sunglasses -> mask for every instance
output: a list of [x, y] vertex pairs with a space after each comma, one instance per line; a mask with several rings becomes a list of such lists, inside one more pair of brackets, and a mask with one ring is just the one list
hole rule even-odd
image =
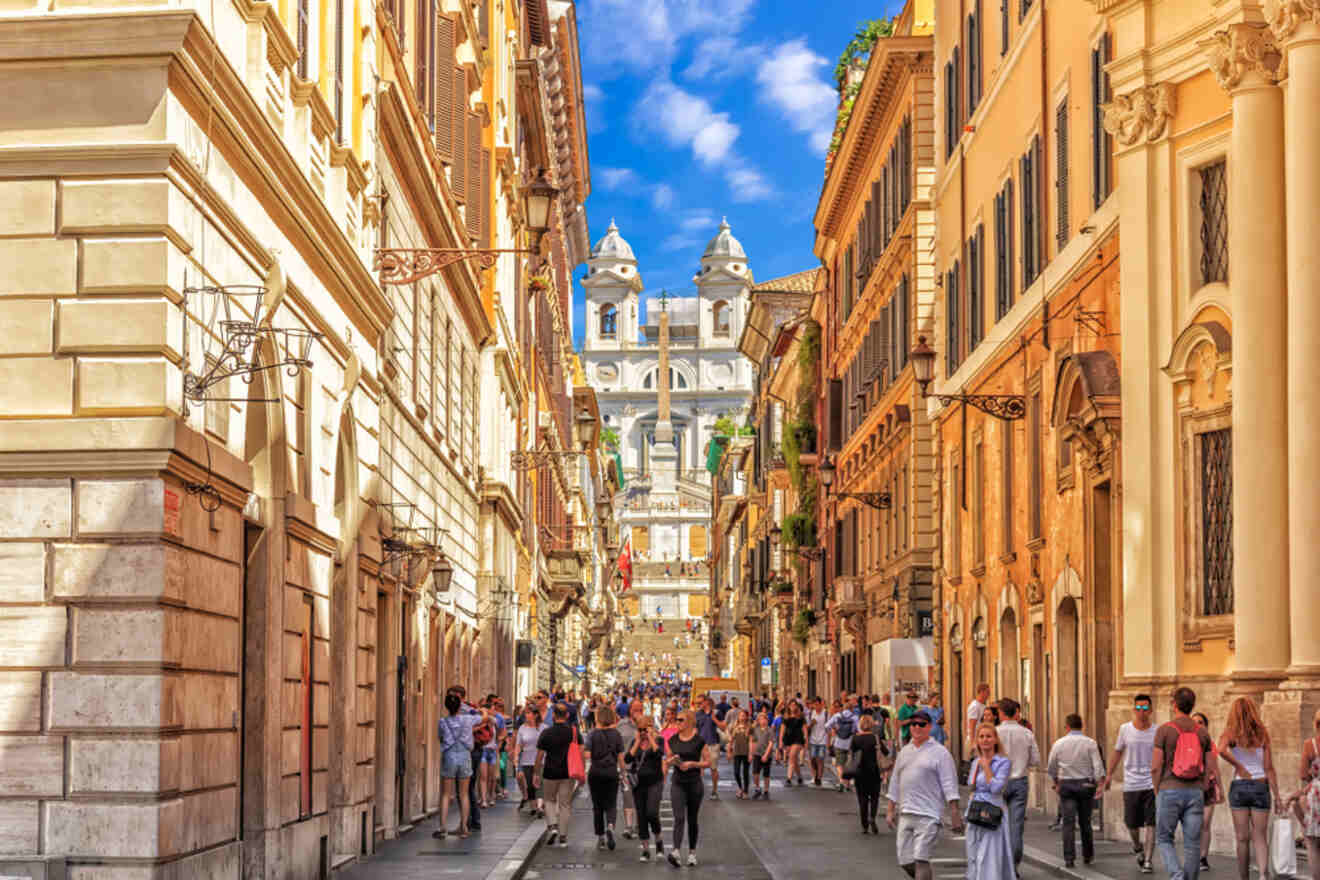
[[1138, 711], [1150, 711], [1152, 707], [1148, 704], [1139, 704], [1134, 706], [1134, 709]]
[[924, 728], [928, 726], [930, 722], [922, 721], [911, 721], [908, 726], [915, 727]]

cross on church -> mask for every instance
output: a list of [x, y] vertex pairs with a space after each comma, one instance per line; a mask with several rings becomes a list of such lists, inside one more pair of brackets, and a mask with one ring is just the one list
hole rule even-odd
[[663, 311], [667, 311], [667, 304], [668, 300], [667, 289], [662, 289], [659, 299], [659, 302]]

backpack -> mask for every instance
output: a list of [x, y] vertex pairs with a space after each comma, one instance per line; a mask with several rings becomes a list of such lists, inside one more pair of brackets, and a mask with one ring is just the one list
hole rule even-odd
[[1171, 769], [1174, 777], [1186, 781], [1199, 780], [1204, 773], [1204, 754], [1198, 730], [1187, 731], [1171, 723], [1178, 734], [1174, 751]]
[[855, 722], [852, 714], [846, 713], [841, 713], [835, 726], [835, 734], [837, 738], [846, 740], [853, 736], [855, 729]]
[[483, 748], [491, 743], [494, 735], [493, 724], [491, 721], [484, 721], [473, 727], [473, 737], [474, 743], [477, 748]]

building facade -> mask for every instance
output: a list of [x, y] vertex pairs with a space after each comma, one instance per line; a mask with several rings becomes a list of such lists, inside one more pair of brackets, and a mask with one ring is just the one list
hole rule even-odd
[[[566, 293], [589, 184], [584, 135], [555, 152], [572, 176], [526, 148], [530, 115], [553, 142], [559, 125], [583, 134], [579, 85], [568, 75], [530, 104], [510, 98], [525, 66], [573, 71], [577, 49], [572, 4], [394, 1], [377, 6], [319, 3], [160, 8], [117, 2], [71, 17], [32, 5], [4, 11], [2, 64], [21, 109], [5, 127], [0, 189], [10, 207], [0, 219], [0, 322], [13, 331], [0, 356], [0, 569], [0, 873], [116, 876], [315, 877], [365, 856], [439, 805], [434, 722], [447, 684], [513, 696], [514, 638], [531, 631], [532, 573], [548, 548], [536, 538], [530, 483], [509, 472], [510, 452], [527, 448], [540, 408], [562, 387], [569, 426], [590, 404], [573, 404], [571, 377], [532, 390], [531, 341], [548, 326], [563, 353], [570, 323], [533, 313], [529, 270], [551, 265]], [[466, 258], [426, 272], [401, 250], [530, 247], [519, 191], [541, 167], [553, 175], [557, 216], [532, 267], [510, 254], [493, 265]], [[495, 400], [509, 421], [483, 427], [478, 399]], [[525, 573], [526, 596], [505, 586]], [[581, 501], [567, 524], [584, 525]]]

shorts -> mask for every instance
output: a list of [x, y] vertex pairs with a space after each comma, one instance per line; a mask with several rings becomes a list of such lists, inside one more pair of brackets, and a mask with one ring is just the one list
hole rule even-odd
[[470, 778], [473, 774], [471, 754], [465, 750], [457, 749], [443, 752], [441, 774], [442, 778], [451, 779], [451, 778], [462, 779]]
[[1124, 823], [1127, 828], [1134, 829], [1145, 827], [1152, 827], [1156, 825], [1156, 801], [1154, 789], [1145, 789], [1136, 791], [1123, 791], [1124, 817]]
[[497, 763], [499, 753], [494, 747], [485, 747], [482, 752], [481, 761], [483, 763], [493, 765]]
[[851, 750], [847, 749], [834, 748], [833, 751], [835, 761], [841, 764], [845, 764], [850, 760]]
[[930, 862], [941, 827], [940, 820], [921, 815], [909, 813], [900, 813], [896, 835], [898, 865], [909, 865], [917, 861]]
[[828, 757], [829, 747], [824, 744], [810, 744], [809, 751], [810, 758], [815, 759], [824, 760]]
[[771, 769], [773, 765], [773, 761], [764, 761], [759, 757], [752, 757], [752, 776], [761, 776], [769, 780], [771, 774]]
[[1244, 809], [1267, 811], [1272, 809], [1268, 780], [1260, 780], [1236, 779], [1231, 782], [1229, 793], [1229, 804], [1232, 810]]

